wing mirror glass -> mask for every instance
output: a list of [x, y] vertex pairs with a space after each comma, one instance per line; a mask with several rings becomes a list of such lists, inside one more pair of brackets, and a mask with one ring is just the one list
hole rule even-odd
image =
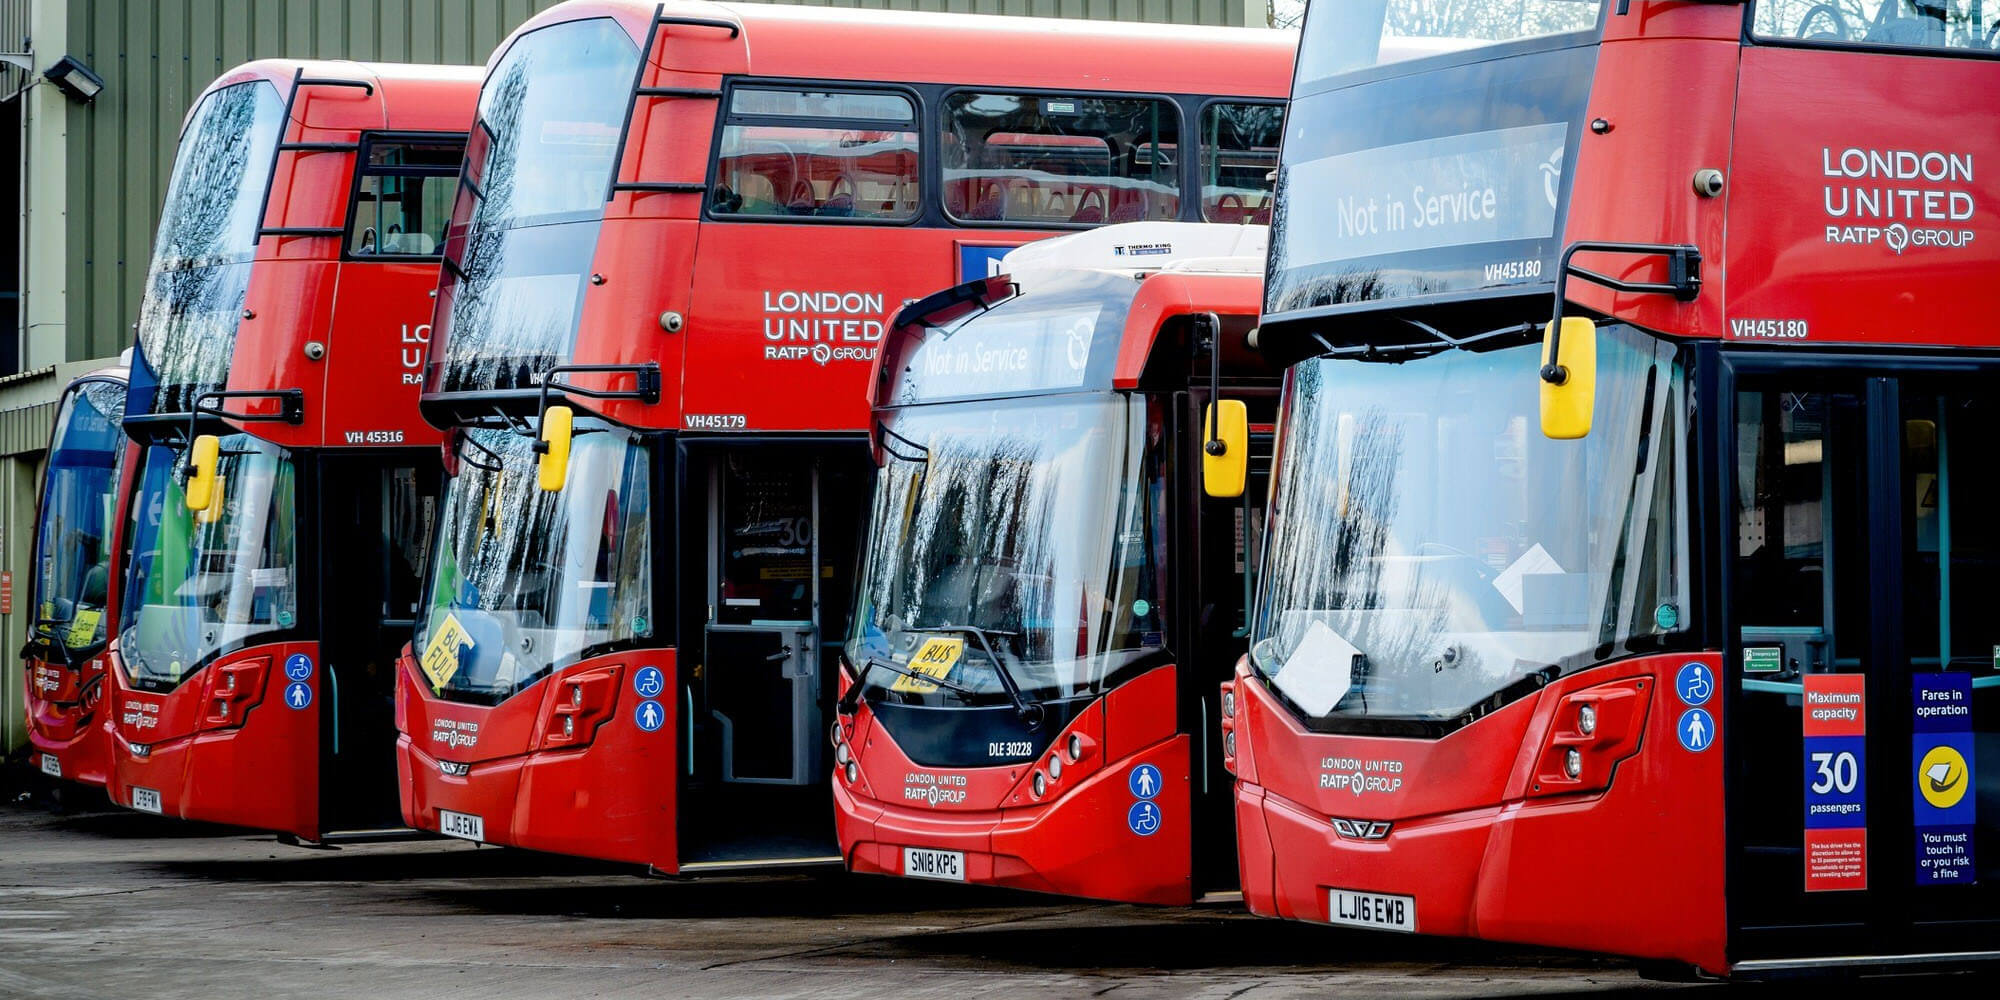
[[1243, 400], [1218, 400], [1208, 405], [1203, 424], [1208, 433], [1203, 448], [1203, 487], [1207, 496], [1219, 498], [1238, 498], [1244, 493], [1248, 467], [1248, 431], [1247, 406]]
[[540, 421], [538, 480], [540, 489], [549, 492], [561, 492], [566, 481], [569, 462], [574, 418], [573, 410], [567, 405], [552, 405], [545, 410]]
[[213, 507], [217, 496], [217, 468], [219, 456], [219, 438], [212, 434], [204, 434], [196, 437], [190, 447], [184, 496], [187, 508], [192, 511], [203, 511]]
[[1596, 365], [1596, 326], [1589, 318], [1567, 317], [1546, 326], [1541, 359], [1539, 410], [1543, 434], [1548, 438], [1562, 440], [1582, 439], [1590, 433], [1594, 409]]

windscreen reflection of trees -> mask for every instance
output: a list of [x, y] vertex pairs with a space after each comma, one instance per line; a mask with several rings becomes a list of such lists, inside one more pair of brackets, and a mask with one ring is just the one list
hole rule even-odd
[[196, 513], [186, 508], [181, 452], [165, 444], [148, 448], [134, 501], [132, 562], [121, 632], [129, 673], [177, 683], [209, 655], [261, 631], [292, 626], [295, 620], [295, 468], [284, 450], [241, 432], [222, 438], [214, 508]]
[[578, 292], [591, 265], [594, 239], [582, 244], [578, 258], [551, 259], [548, 240], [576, 241], [576, 234], [531, 234], [524, 229], [567, 223], [592, 226], [601, 220], [617, 139], [639, 53], [620, 27], [604, 18], [539, 30], [518, 41], [482, 89], [479, 115], [491, 139], [477, 175], [481, 197], [471, 203], [471, 218], [453, 220], [465, 233], [443, 346], [446, 391], [534, 386], [536, 374], [558, 364], [574, 333]]
[[[1405, 460], [1405, 427], [1377, 404], [1345, 422], [1339, 404], [1323, 398], [1325, 369], [1311, 362], [1296, 370], [1296, 397], [1320, 400], [1309, 416], [1286, 422], [1285, 461], [1277, 488], [1282, 514], [1270, 537], [1267, 588], [1282, 601], [1277, 620], [1268, 624], [1280, 651], [1287, 654], [1303, 640], [1308, 621], [1282, 614], [1297, 608], [1331, 612], [1333, 629], [1366, 654], [1369, 667], [1376, 672], [1416, 673], [1430, 666], [1428, 653], [1452, 627], [1454, 597], [1444, 577], [1415, 574], [1404, 580], [1407, 593], [1382, 594], [1388, 555], [1399, 550], [1393, 537], [1403, 499], [1399, 483]], [[1356, 613], [1385, 606], [1411, 610], [1395, 618]], [[1344, 462], [1327, 461], [1339, 457], [1343, 422], [1352, 434]], [[1296, 460], [1295, 456], [1315, 456], [1321, 461]]]
[[[911, 509], [905, 560], [887, 559], [877, 561], [877, 606], [896, 609], [905, 628], [954, 623], [1017, 631], [1027, 624], [1046, 622], [1052, 577], [1039, 574], [1054, 562], [1053, 532], [1044, 531], [1054, 506], [1056, 478], [1049, 465], [1037, 462], [1043, 444], [1027, 436], [1000, 436], [992, 439], [944, 444], [932, 453], [927, 472], [920, 466], [900, 463], [882, 499], [889, 510]], [[908, 493], [920, 484], [921, 494], [913, 498]]]
[[[949, 624], [1016, 633], [991, 640], [1029, 697], [1064, 697], [1093, 688], [1123, 661], [1116, 654], [1161, 645], [1162, 616], [1155, 602], [1156, 538], [1149, 525], [1149, 477], [1143, 402], [1103, 398], [1058, 397], [1017, 403], [1001, 414], [982, 404], [911, 407], [896, 413], [893, 430], [927, 449], [928, 460], [889, 459], [879, 472], [853, 641], [855, 662], [864, 662], [870, 646], [908, 650], [894, 641]], [[1002, 685], [969, 635], [966, 656], [954, 681], [996, 697]], [[919, 446], [906, 440], [898, 450], [906, 456]]]
[[[124, 411], [123, 385], [90, 381], [66, 400], [56, 432], [47, 476], [40, 529], [36, 631], [77, 650], [103, 639], [109, 577], [112, 504], [117, 493], [125, 438], [119, 426]], [[79, 632], [71, 626], [85, 612], [96, 612], [95, 626]]]
[[1655, 607], [1679, 603], [1678, 458], [1670, 420], [1680, 392], [1667, 348], [1626, 333], [1601, 336], [1597, 426], [1583, 442], [1550, 441], [1538, 433], [1532, 376], [1537, 346], [1528, 345], [1482, 354], [1459, 351], [1400, 365], [1320, 360], [1299, 365], [1289, 391], [1263, 600], [1258, 615], [1261, 667], [1281, 670], [1314, 621], [1322, 621], [1366, 656], [1354, 690], [1338, 711], [1359, 714], [1431, 715], [1458, 712], [1527, 675], [1598, 648], [1657, 633]]
[[[1101, 537], [1109, 525], [1089, 523], [1083, 495], [1101, 467], [1105, 478], [1116, 471], [1115, 457], [1104, 448], [1105, 427], [1100, 423], [1082, 425], [1058, 441], [1047, 426], [1024, 431], [933, 436], [928, 464], [892, 460], [882, 472], [873, 521], [876, 525], [864, 583], [877, 628], [890, 632], [956, 624], [1023, 633], [996, 639], [997, 647], [1032, 664], [1073, 659], [1088, 620], [1097, 620], [1103, 608], [1087, 604], [1085, 581], [1096, 579], [1109, 565]], [[1023, 687], [1073, 689], [1079, 677], [1022, 677]], [[998, 691], [997, 679], [987, 675], [987, 687]], [[914, 432], [905, 419], [901, 433]]]
[[159, 228], [137, 333], [147, 360], [158, 376], [160, 388], [154, 407], [163, 413], [189, 410], [197, 393], [219, 387], [226, 374], [250, 276], [250, 264], [265, 206], [265, 182], [283, 116], [282, 104], [270, 84], [259, 82], [226, 87], [207, 96], [180, 145]]
[[[538, 485], [533, 440], [507, 431], [473, 430], [477, 444], [464, 444], [462, 453], [503, 472], [464, 465], [447, 490], [436, 584], [427, 625], [433, 629], [453, 609], [485, 613], [460, 617], [475, 643], [449, 687], [510, 692], [588, 645], [649, 635], [650, 515], [647, 503], [648, 453], [619, 432], [583, 431], [575, 437], [568, 479], [562, 492], [543, 491]], [[515, 661], [517, 651], [533, 652]]]

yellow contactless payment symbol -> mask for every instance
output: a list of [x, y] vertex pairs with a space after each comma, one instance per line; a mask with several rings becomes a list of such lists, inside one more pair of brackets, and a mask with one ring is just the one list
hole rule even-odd
[[[945, 678], [963, 655], [964, 639], [934, 637], [927, 640], [917, 651], [908, 664], [911, 671], [933, 678]], [[940, 689], [937, 685], [917, 677], [901, 676], [891, 686], [891, 690], [920, 694], [932, 693]]]
[[1967, 787], [1967, 770], [1964, 758], [1956, 749], [1947, 744], [1934, 747], [1925, 754], [1919, 766], [1918, 784], [1920, 792], [1928, 803], [1939, 809], [1951, 808], [1963, 800]]
[[420, 662], [421, 669], [432, 682], [435, 690], [440, 690], [459, 669], [463, 651], [473, 648], [474, 642], [453, 615], [447, 614], [434, 632], [426, 647]]

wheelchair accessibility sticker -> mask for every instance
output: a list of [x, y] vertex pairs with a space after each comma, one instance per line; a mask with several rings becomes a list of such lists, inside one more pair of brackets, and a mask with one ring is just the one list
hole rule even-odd
[[1140, 836], [1150, 836], [1158, 832], [1162, 825], [1162, 814], [1156, 803], [1150, 800], [1142, 800], [1132, 804], [1128, 812], [1128, 825], [1132, 832]]
[[1714, 692], [1714, 677], [1705, 664], [1698, 662], [1689, 662], [1680, 668], [1676, 681], [1676, 690], [1681, 700], [1690, 707], [1698, 707], [1704, 705]]
[[656, 698], [664, 691], [664, 675], [658, 667], [649, 665], [642, 668], [634, 674], [634, 689], [641, 698]]

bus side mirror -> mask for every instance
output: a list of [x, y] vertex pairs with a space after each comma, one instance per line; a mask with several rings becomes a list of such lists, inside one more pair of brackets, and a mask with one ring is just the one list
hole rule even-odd
[[573, 409], [564, 405], [548, 406], [542, 415], [540, 425], [538, 479], [540, 489], [547, 492], [561, 492], [567, 479], [573, 424]]
[[184, 498], [189, 511], [204, 511], [213, 506], [216, 494], [216, 478], [219, 453], [219, 438], [211, 433], [196, 436], [190, 447]]
[[1248, 432], [1247, 405], [1241, 400], [1217, 400], [1209, 405], [1204, 416], [1203, 428], [1207, 436], [1204, 442], [1202, 470], [1204, 491], [1209, 497], [1224, 498], [1240, 497], [1244, 493], [1248, 467]]
[[227, 477], [216, 475], [212, 489], [212, 500], [208, 506], [194, 512], [193, 519], [197, 524], [211, 524], [220, 519], [226, 501]]
[[1596, 355], [1595, 323], [1588, 318], [1567, 317], [1546, 326], [1543, 345], [1539, 405], [1542, 430], [1546, 437], [1559, 440], [1582, 439], [1590, 433], [1594, 411]]

